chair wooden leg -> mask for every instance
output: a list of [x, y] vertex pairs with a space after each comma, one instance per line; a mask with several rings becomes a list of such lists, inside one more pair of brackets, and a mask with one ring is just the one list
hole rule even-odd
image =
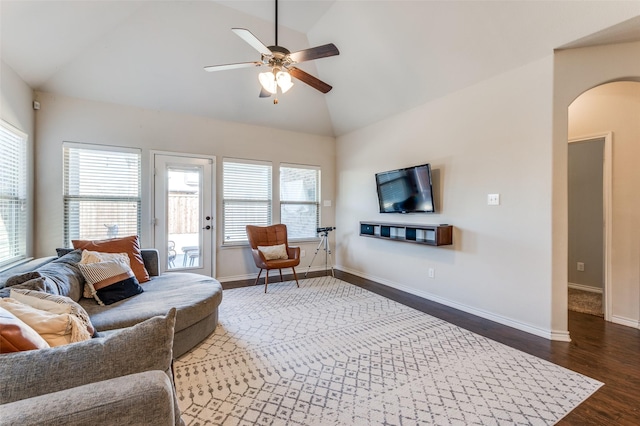
[[295, 280], [296, 280], [297, 287], [299, 288], [299, 284], [296, 272], [294, 267], [292, 267], [293, 272]]
[[269, 274], [269, 270], [267, 268], [266, 272], [265, 281], [265, 288], [264, 292], [267, 293], [268, 279]]
[[283, 278], [282, 271], [283, 270], [279, 269], [280, 276], [281, 278], [281, 282], [283, 282]]
[[264, 269], [260, 269], [259, 273], [254, 284], [254, 285], [258, 285], [258, 282], [261, 274], [263, 270]]

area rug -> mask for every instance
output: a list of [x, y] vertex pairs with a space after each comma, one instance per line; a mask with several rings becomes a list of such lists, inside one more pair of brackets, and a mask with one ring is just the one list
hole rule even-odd
[[554, 424], [599, 388], [602, 383], [478, 335], [358, 287], [329, 277], [300, 280], [300, 289], [293, 282], [273, 283], [265, 295], [263, 286], [224, 290], [217, 330], [201, 344], [175, 362], [174, 369], [179, 405], [187, 425], [547, 425]]
[[604, 317], [603, 311], [602, 300], [603, 300], [602, 293], [591, 292], [573, 288], [568, 288], [568, 309], [572, 311], [589, 314], [601, 317]]

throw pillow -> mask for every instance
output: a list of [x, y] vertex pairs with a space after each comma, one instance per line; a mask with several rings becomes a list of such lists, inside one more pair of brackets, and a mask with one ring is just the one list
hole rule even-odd
[[[130, 260], [127, 253], [104, 253], [88, 250], [83, 250], [81, 259], [79, 263], [84, 264], [94, 263], [116, 259], [120, 259], [130, 266]], [[93, 297], [90, 286], [85, 283], [83, 297], [87, 298], [91, 298]]]
[[280, 245], [266, 246], [258, 246], [258, 250], [262, 253], [266, 260], [284, 259], [288, 259], [288, 256], [285, 243]]
[[[29, 354], [23, 352], [3, 355], [3, 362], [0, 362], [0, 405], [15, 401], [47, 394], [71, 388], [140, 372], [155, 370], [164, 371], [171, 380], [172, 351], [176, 310], [172, 308], [166, 316], [154, 317], [134, 326], [119, 330], [103, 338], [97, 338], [71, 345], [42, 350]], [[174, 392], [175, 424], [182, 424], [176, 398]]]
[[48, 343], [33, 329], [10, 312], [0, 307], [0, 353], [7, 353], [32, 350], [37, 349], [42, 349], [50, 347]]
[[91, 289], [91, 293], [97, 302], [101, 305], [108, 305], [133, 296], [142, 293], [142, 289], [128, 264], [124, 261], [120, 259], [113, 259], [107, 261], [78, 265]]
[[139, 243], [138, 236], [131, 236], [127, 237], [105, 240], [72, 240], [74, 248], [89, 250], [106, 253], [126, 253], [129, 257], [131, 267], [139, 283], [143, 283], [149, 281], [149, 275], [144, 265]]
[[22, 289], [11, 288], [10, 297], [34, 308], [58, 314], [70, 314], [77, 317], [87, 329], [88, 333], [93, 337], [96, 331], [91, 322], [88, 314], [83, 307], [68, 297], [49, 294], [39, 291], [33, 291]]
[[84, 325], [75, 316], [68, 314], [57, 314], [37, 309], [11, 298], [0, 299], [0, 306], [10, 312], [36, 331], [50, 346], [58, 346], [90, 339], [91, 336]]

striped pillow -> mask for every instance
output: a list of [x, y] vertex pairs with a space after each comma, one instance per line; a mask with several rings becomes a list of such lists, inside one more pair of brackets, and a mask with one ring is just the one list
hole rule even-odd
[[[79, 263], [82, 264], [86, 264], [106, 261], [115, 259], [119, 258], [126, 262], [127, 265], [130, 266], [130, 260], [127, 253], [105, 253], [88, 250], [83, 250], [81, 259]], [[93, 296], [91, 292], [90, 286], [85, 282], [83, 293], [83, 297], [88, 298], [92, 298]]]
[[80, 269], [90, 289], [93, 296], [100, 305], [108, 305], [133, 296], [142, 293], [143, 290], [130, 267], [124, 260], [118, 258], [99, 262], [77, 265]]

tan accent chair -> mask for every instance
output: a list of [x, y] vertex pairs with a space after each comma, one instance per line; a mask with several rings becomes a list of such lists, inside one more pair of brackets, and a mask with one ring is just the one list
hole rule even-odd
[[[265, 294], [267, 291], [269, 270], [278, 268], [282, 282], [283, 280], [281, 268], [292, 268], [298, 288], [299, 284], [295, 268], [300, 262], [300, 247], [291, 247], [288, 245], [286, 225], [282, 224], [273, 225], [264, 227], [249, 225], [246, 226], [246, 232], [252, 251], [253, 258], [256, 265], [260, 270], [255, 282], [257, 286], [262, 270], [266, 270], [265, 287]], [[258, 250], [258, 246], [271, 246], [285, 244], [288, 259], [282, 259], [266, 260], [263, 254]]]

